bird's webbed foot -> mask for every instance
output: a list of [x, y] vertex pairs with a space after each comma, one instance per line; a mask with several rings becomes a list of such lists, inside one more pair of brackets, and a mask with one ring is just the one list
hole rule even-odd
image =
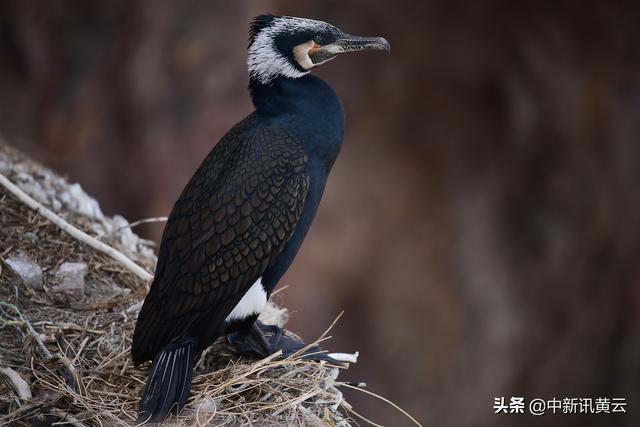
[[327, 355], [327, 352], [317, 345], [313, 345], [306, 349], [307, 345], [300, 338], [285, 330], [275, 325], [268, 325], [256, 320], [248, 331], [242, 332], [238, 332], [228, 335], [228, 341], [235, 346], [237, 353], [241, 355], [247, 355], [261, 358], [265, 358], [278, 351], [281, 350], [284, 358], [300, 352], [301, 357], [318, 361], [325, 361], [333, 363], [342, 363]]

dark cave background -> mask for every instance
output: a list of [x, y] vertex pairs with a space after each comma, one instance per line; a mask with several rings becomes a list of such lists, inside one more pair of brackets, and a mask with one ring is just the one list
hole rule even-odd
[[[344, 379], [367, 382], [371, 390], [390, 398], [427, 425], [448, 426], [640, 426], [640, 139], [640, 3], [629, 1], [518, 2], [508, 1], [349, 1], [297, 2], [292, 0], [242, 1], [0, 1], [0, 132], [15, 146], [66, 175], [99, 200], [106, 214], [124, 214], [129, 220], [166, 215], [193, 171], [226, 130], [250, 112], [245, 61], [248, 22], [253, 15], [268, 12], [324, 19], [353, 34], [386, 36], [392, 45], [392, 55], [362, 54], [341, 57], [316, 71], [341, 95], [347, 115], [345, 144], [331, 176], [318, 216], [298, 258], [281, 283], [288, 286], [278, 297], [293, 312], [289, 327], [309, 340], [317, 337], [342, 309], [346, 311], [326, 348], [339, 351], [360, 351], [361, 358]], [[494, 396], [535, 398], [626, 397], [628, 414], [522, 416], [493, 414]], [[364, 395], [346, 392], [355, 409], [382, 425], [408, 425], [405, 419], [389, 407]], [[159, 240], [163, 225], [140, 227], [135, 231]]]

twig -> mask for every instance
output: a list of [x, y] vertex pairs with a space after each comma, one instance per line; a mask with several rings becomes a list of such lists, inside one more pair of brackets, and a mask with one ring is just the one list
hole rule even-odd
[[39, 346], [40, 350], [44, 357], [48, 360], [52, 359], [53, 357], [51, 353], [45, 345], [42, 340], [39, 334], [35, 330], [31, 324], [28, 319], [24, 318], [20, 312], [19, 316], [26, 326], [29, 332], [29, 333]]
[[72, 362], [70, 363], [75, 364], [82, 353], [90, 337], [86, 336], [84, 339], [81, 343]]
[[[0, 300], [0, 330], [7, 326], [11, 326], [12, 325], [18, 327], [24, 323], [20, 320], [17, 319], [20, 317], [20, 312], [18, 308], [13, 304]], [[13, 311], [15, 315], [11, 314], [4, 310], [5, 307]]]
[[[42, 354], [48, 362], [54, 358], [54, 357], [44, 343], [42, 339], [44, 335], [40, 334], [34, 329], [29, 320], [25, 318], [17, 307], [13, 306], [13, 308], [24, 325], [26, 326], [30, 336], [35, 340]], [[78, 382], [78, 378], [77, 371], [70, 360], [64, 356], [58, 358], [70, 375], [69, 379], [73, 380], [73, 386], [77, 388]], [[2, 304], [11, 306], [11, 304], [4, 303]]]
[[272, 412], [272, 415], [276, 416], [280, 414], [286, 410], [292, 408], [308, 399], [321, 393], [323, 393], [323, 390], [319, 388], [316, 388], [311, 390], [288, 402], [280, 403], [275, 404], [270, 406], [266, 406], [262, 409], [270, 409], [279, 408]]
[[42, 325], [46, 329], [50, 329], [66, 331], [67, 330], [82, 332], [86, 332], [98, 335], [102, 335], [106, 333], [104, 331], [88, 328], [84, 328], [80, 326], [70, 323], [63, 322], [55, 324], [49, 321], [41, 321], [34, 324], [37, 325]]
[[381, 425], [376, 423], [357, 412], [352, 408], [348, 406], [347, 411], [355, 415], [363, 420], [369, 424], [375, 427], [385, 427]]
[[130, 259], [123, 254], [112, 247], [90, 236], [84, 232], [73, 226], [25, 193], [2, 174], [0, 172], [0, 184], [5, 187], [8, 191], [25, 204], [35, 211], [49, 220], [61, 229], [80, 241], [101, 252], [108, 255], [125, 266], [129, 270], [140, 278], [148, 282], [152, 280], [153, 276], [136, 264]]
[[169, 219], [166, 215], [161, 217], [152, 217], [143, 219], [136, 221], [135, 221], [125, 226], [117, 228], [113, 233], [116, 233], [120, 231], [128, 228], [132, 228], [142, 224], [150, 223], [165, 222]]
[[314, 346], [330, 338], [331, 338], [328, 334], [343, 315], [345, 311], [341, 311], [338, 315], [330, 325], [321, 335], [316, 341], [309, 344], [292, 354], [285, 359], [293, 359], [301, 356], [305, 354], [310, 355], [305, 353]]
[[338, 386], [342, 386], [357, 390], [376, 398], [390, 405], [399, 411], [408, 418], [416, 425], [419, 427], [424, 427], [416, 419], [396, 404], [385, 398], [365, 389], [353, 386], [348, 383], [342, 382], [336, 382], [335, 384]]
[[338, 315], [333, 321], [330, 325], [323, 333], [318, 340], [319, 341], [325, 338], [328, 334], [333, 328], [343, 315], [345, 311], [341, 311]]
[[9, 381], [15, 390], [18, 396], [22, 400], [29, 400], [33, 397], [29, 386], [27, 382], [21, 377], [19, 373], [8, 367], [0, 368], [0, 374], [3, 374]]
[[0, 418], [0, 425], [15, 425], [14, 422], [20, 419], [25, 418], [38, 412], [43, 405], [43, 403], [39, 402], [37, 403], [27, 404], [23, 405], [14, 411], [5, 415]]
[[75, 427], [87, 427], [87, 425], [72, 415], [66, 412], [56, 408], [51, 408], [51, 412], [63, 421], [52, 423], [52, 425], [62, 425], [69, 424]]

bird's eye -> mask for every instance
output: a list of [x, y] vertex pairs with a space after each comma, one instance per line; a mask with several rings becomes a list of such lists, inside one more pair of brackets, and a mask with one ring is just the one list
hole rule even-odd
[[315, 36], [313, 40], [315, 44], [322, 45], [322, 38], [319, 36]]

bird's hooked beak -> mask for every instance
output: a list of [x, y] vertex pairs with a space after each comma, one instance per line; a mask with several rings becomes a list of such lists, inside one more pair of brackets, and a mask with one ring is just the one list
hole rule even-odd
[[318, 65], [329, 60], [342, 53], [366, 50], [380, 50], [390, 53], [390, 45], [388, 41], [381, 37], [362, 37], [343, 34], [339, 39], [332, 43], [323, 46], [319, 45], [314, 45], [308, 52], [309, 58], [314, 65]]

